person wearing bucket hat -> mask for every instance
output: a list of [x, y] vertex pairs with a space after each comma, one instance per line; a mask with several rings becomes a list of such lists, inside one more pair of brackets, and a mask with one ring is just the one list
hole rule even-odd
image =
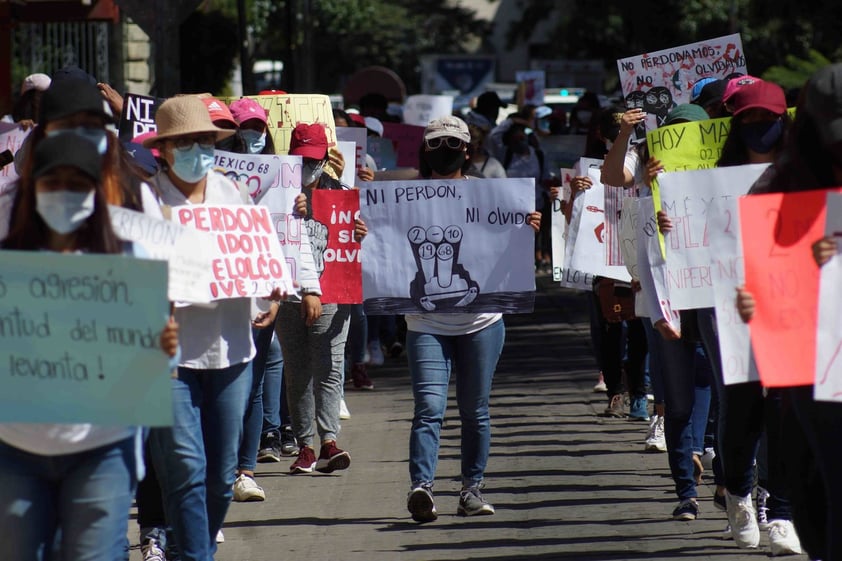
[[[406, 498], [407, 509], [415, 522], [424, 523], [435, 521], [438, 517], [433, 490], [440, 446], [441, 427], [444, 419], [451, 369], [456, 378], [458, 410], [461, 421], [461, 487], [456, 513], [461, 516], [493, 515], [496, 509], [481, 495], [491, 443], [489, 401], [494, 373], [503, 345], [505, 329], [501, 313], [427, 313], [406, 315], [407, 329], [406, 346], [414, 405], [413, 418], [409, 438], [409, 476], [410, 488]], [[462, 171], [471, 138], [467, 123], [455, 117], [449, 116], [431, 121], [426, 127], [420, 152], [422, 178], [461, 182], [467, 179], [466, 188], [471, 188], [471, 181]], [[469, 276], [461, 275], [460, 279], [468, 288], [453, 310], [465, 309], [458, 306], [469, 304], [477, 294]], [[540, 229], [541, 214], [530, 210], [527, 221], [536, 233]]]
[[[815, 400], [813, 385], [782, 388], [795, 414], [786, 420], [784, 426], [788, 432], [786, 453], [783, 458], [791, 495], [793, 520], [803, 547], [812, 559], [842, 559], [842, 535], [839, 531], [842, 514], [842, 486], [838, 477], [842, 469], [842, 451], [838, 445], [838, 438], [842, 431], [842, 403]], [[776, 159], [770, 181], [755, 183], [748, 195], [767, 193], [791, 193], [814, 190], [836, 190], [842, 183], [842, 63], [825, 66], [813, 74], [806, 84], [796, 108], [795, 118], [782, 148]], [[830, 257], [838, 260], [836, 242], [829, 238], [821, 238], [812, 247], [813, 257], [819, 266], [825, 266]], [[754, 316], [756, 303], [752, 294], [740, 286], [736, 300], [737, 309], [744, 322], [751, 322]], [[782, 308], [769, 312], [792, 314]]]
[[[6, 557], [17, 559], [42, 559], [48, 551], [63, 559], [123, 559], [126, 554], [129, 511], [143, 460], [139, 451], [142, 438], [141, 427], [82, 424], [23, 424], [1, 423], [0, 431], [0, 536]], [[2, 243], [3, 250], [66, 254], [71, 261], [77, 253], [120, 255], [135, 247], [122, 242], [113, 230], [102, 185], [102, 157], [92, 143], [82, 142], [68, 134], [42, 140], [33, 151], [30, 172], [19, 180], [9, 226], [9, 234]], [[178, 326], [172, 320], [164, 325], [159, 342], [164, 352], [172, 358], [178, 351]], [[97, 357], [78, 344], [71, 350], [77, 362], [95, 362]]]
[[[255, 353], [251, 329], [267, 325], [275, 319], [268, 313], [259, 315], [253, 322], [251, 298], [219, 300], [214, 306], [177, 306], [174, 315], [181, 327], [182, 358], [178, 367], [178, 377], [172, 380], [174, 423], [172, 427], [151, 429], [149, 438], [151, 454], [163, 493], [165, 510], [182, 559], [204, 561], [212, 558], [216, 548], [216, 539], [233, 495], [238, 449], [242, 435], [244, 414], [251, 385], [249, 365]], [[204, 103], [197, 96], [185, 95], [168, 99], [158, 109], [155, 116], [157, 136], [143, 140], [143, 146], [159, 148], [163, 168], [154, 178], [164, 204], [170, 207], [199, 204], [230, 205], [253, 204], [247, 192], [224, 175], [213, 170], [215, 142], [233, 135], [235, 131], [222, 129], [214, 125]], [[213, 440], [205, 440], [204, 435], [213, 435]]]

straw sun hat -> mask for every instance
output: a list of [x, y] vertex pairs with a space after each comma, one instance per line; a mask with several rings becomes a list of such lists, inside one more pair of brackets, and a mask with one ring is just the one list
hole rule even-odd
[[168, 139], [175, 137], [197, 134], [215, 133], [217, 142], [234, 134], [235, 130], [227, 130], [214, 126], [205, 103], [198, 97], [190, 95], [184, 95], [171, 98], [165, 101], [157, 110], [155, 117], [157, 128], [157, 136], [143, 140], [143, 146], [149, 148], [156, 144]]

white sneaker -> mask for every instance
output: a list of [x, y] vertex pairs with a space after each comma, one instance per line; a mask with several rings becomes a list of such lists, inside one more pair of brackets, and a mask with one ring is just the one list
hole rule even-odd
[[379, 341], [373, 341], [368, 344], [368, 348], [369, 358], [368, 364], [372, 366], [381, 366], [384, 364], [385, 358], [380, 345]]
[[596, 393], [603, 393], [607, 392], [607, 386], [604, 380], [603, 373], [599, 372], [598, 382], [594, 385], [593, 390]]
[[253, 478], [244, 474], [240, 474], [233, 485], [233, 500], [236, 502], [246, 502], [261, 501], [265, 500], [265, 492], [256, 482]]
[[148, 539], [141, 547], [141, 552], [143, 561], [166, 561], [165, 551], [160, 548], [157, 539]]
[[667, 448], [664, 431], [664, 418], [656, 415], [652, 419], [647, 436], [645, 440], [644, 451], [651, 451], [666, 452]]
[[738, 547], [753, 549], [759, 547], [760, 533], [752, 500], [751, 495], [744, 497], [733, 496], [726, 491], [726, 499], [728, 520], [732, 530], [732, 535]]
[[222, 530], [219, 530], [216, 537], [216, 542], [217, 544], [224, 543], [225, 539]]
[[339, 420], [346, 420], [352, 418], [344, 398], [340, 400]]
[[771, 556], [794, 555], [803, 553], [796, 531], [792, 522], [787, 520], [773, 520], [768, 523], [768, 530], [770, 542]]

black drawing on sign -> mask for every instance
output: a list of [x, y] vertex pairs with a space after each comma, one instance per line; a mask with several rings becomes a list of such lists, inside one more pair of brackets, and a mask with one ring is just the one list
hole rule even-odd
[[465, 307], [472, 303], [479, 294], [479, 285], [471, 279], [469, 274], [459, 262], [459, 254], [463, 236], [462, 228], [452, 225], [445, 228], [433, 226], [426, 229], [416, 226], [409, 230], [407, 236], [410, 243], [418, 271], [414, 279], [410, 284], [410, 297], [413, 302], [427, 311], [441, 310]]
[[328, 228], [325, 224], [309, 218], [304, 221], [310, 240], [314, 265], [319, 277], [321, 277], [324, 271], [324, 256], [328, 243]]
[[629, 109], [638, 108], [642, 109], [647, 113], [656, 115], [657, 119], [657, 126], [663, 126], [667, 116], [671, 110], [675, 107], [672, 94], [668, 88], [661, 86], [657, 86], [645, 91], [642, 90], [631, 92], [625, 97], [626, 107]]

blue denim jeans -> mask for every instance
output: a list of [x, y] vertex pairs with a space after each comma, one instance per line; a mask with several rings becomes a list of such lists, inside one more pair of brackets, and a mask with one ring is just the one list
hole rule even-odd
[[283, 359], [279, 342], [275, 336], [274, 323], [263, 329], [253, 329], [253, 338], [257, 353], [251, 363], [252, 386], [244, 417], [242, 442], [238, 454], [238, 469], [252, 471], [256, 468], [257, 456], [261, 435], [270, 430], [279, 431], [280, 425], [280, 392], [283, 374]]
[[661, 347], [658, 339], [662, 338], [654, 328], [650, 320], [643, 317], [642, 321], [644, 328], [646, 337], [648, 353], [648, 369], [650, 382], [655, 404], [664, 404], [664, 395], [663, 372], [661, 356]]
[[[126, 544], [129, 512], [137, 483], [135, 441], [133, 437], [93, 450], [60, 456], [44, 456], [28, 453], [0, 442], [0, 548], [5, 559], [47, 561], [58, 551], [62, 560], [91, 561], [129, 559]], [[56, 545], [56, 537], [60, 532], [60, 541]]]
[[215, 537], [222, 525], [233, 495], [232, 487], [237, 466], [237, 453], [242, 438], [244, 413], [251, 386], [251, 371], [249, 361], [220, 370], [196, 370], [179, 367], [178, 378], [172, 380], [174, 417], [174, 427], [152, 429], [150, 433], [150, 449], [163, 494], [165, 510], [183, 561], [212, 561], [216, 548]]
[[710, 390], [710, 371], [707, 358], [701, 345], [693, 342], [684, 340], [667, 341], [662, 338], [659, 342], [664, 373], [665, 405], [665, 435], [668, 451], [668, 459], [678, 498], [682, 500], [697, 497], [697, 492], [694, 474], [693, 451], [695, 447], [703, 447], [704, 435], [709, 410]]
[[456, 369], [456, 397], [461, 423], [461, 471], [463, 486], [469, 487], [482, 482], [489, 455], [490, 441], [490, 429], [489, 400], [493, 377], [505, 338], [505, 324], [501, 320], [480, 331], [466, 335], [446, 336], [408, 331], [407, 336], [407, 352], [415, 406], [409, 445], [410, 459], [409, 464], [410, 478], [413, 485], [433, 483], [437, 466], [441, 426], [446, 409], [449, 383], [452, 368]]

